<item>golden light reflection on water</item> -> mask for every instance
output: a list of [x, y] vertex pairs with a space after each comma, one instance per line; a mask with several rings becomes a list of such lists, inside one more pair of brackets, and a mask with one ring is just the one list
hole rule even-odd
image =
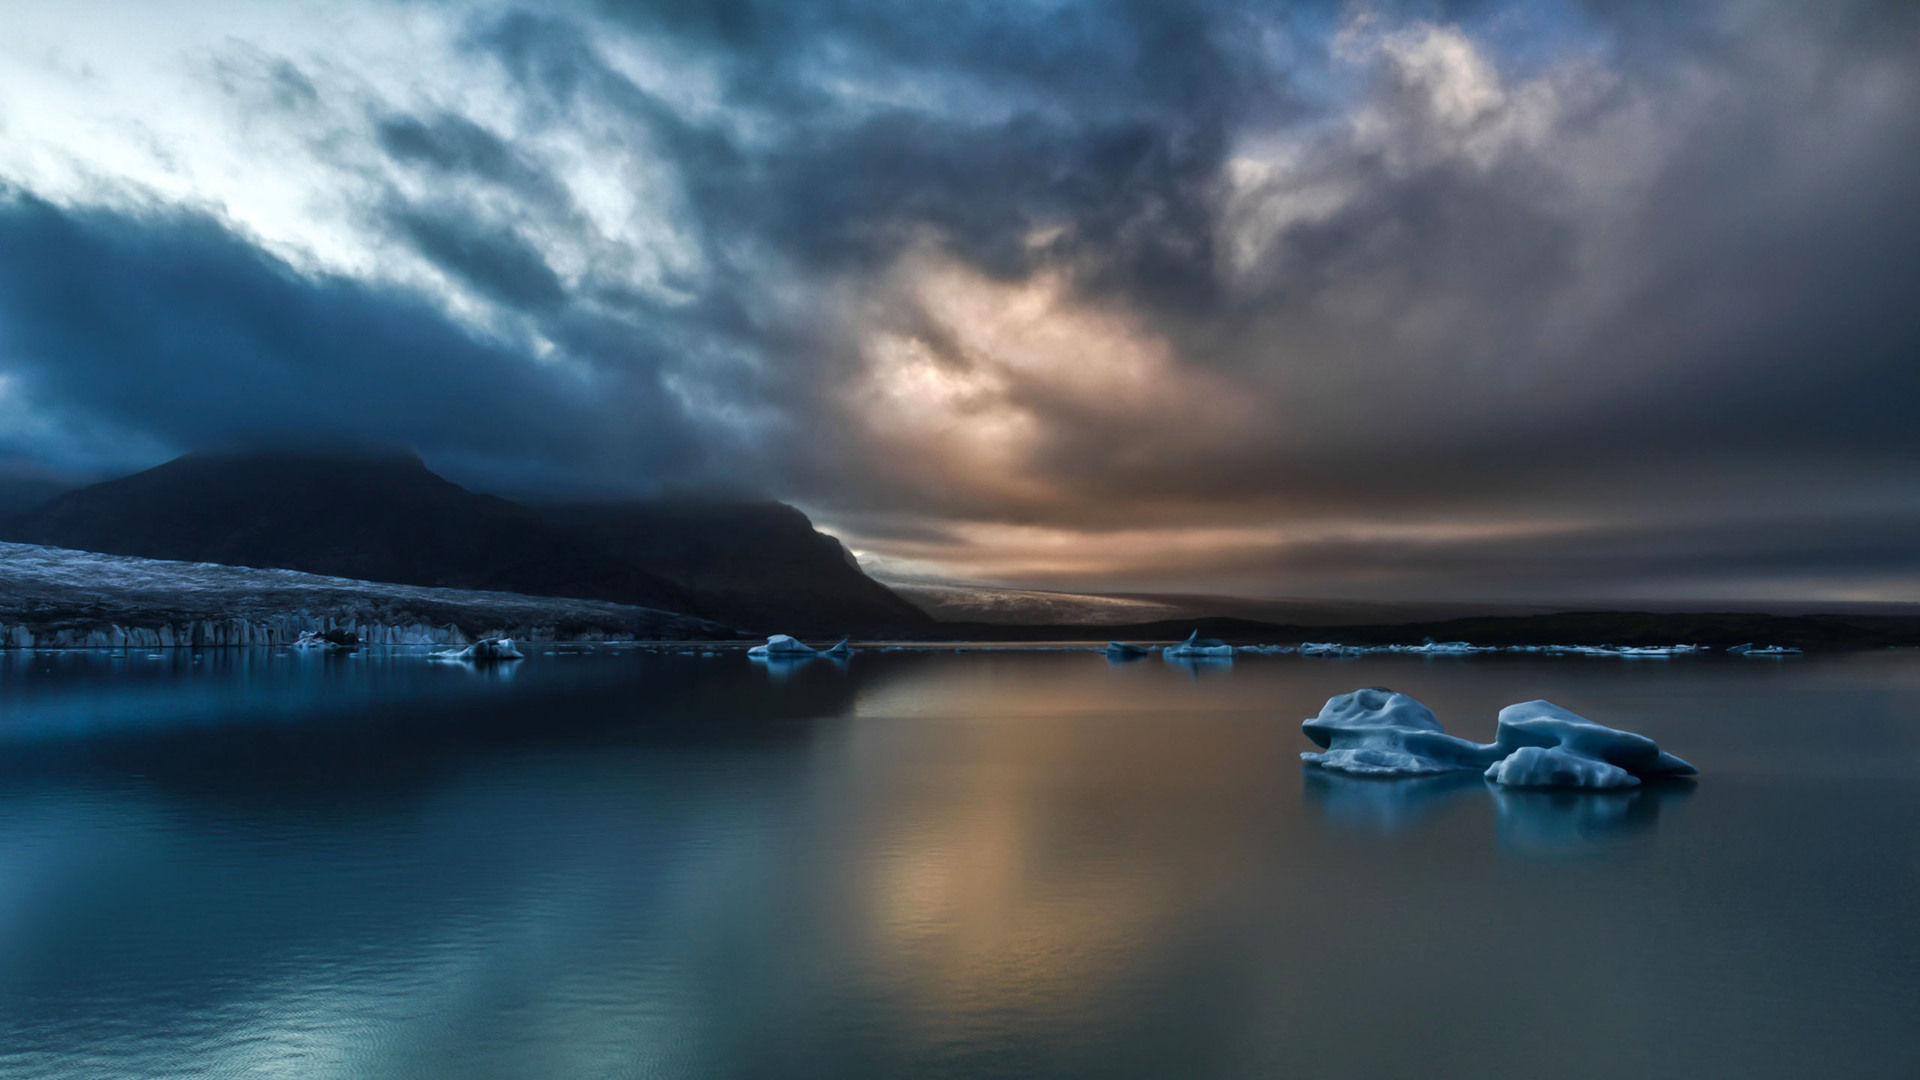
[[[1256, 755], [1234, 754], [1220, 741], [1165, 729], [1143, 744], [1140, 717], [1158, 715], [1193, 688], [1152, 669], [1093, 684], [1060, 666], [1012, 656], [980, 668], [980, 678], [931, 685], [912, 678], [868, 687], [856, 703], [846, 752], [869, 777], [883, 761], [893, 767], [870, 797], [889, 803], [852, 858], [859, 868], [872, 971], [913, 999], [928, 1038], [956, 1037], [977, 1011], [1015, 1007], [1056, 1011], [1086, 1008], [1155, 957], [1157, 947], [1180, 940], [1179, 925], [1204, 920], [1193, 899], [1223, 893], [1238, 868], [1230, 852], [1249, 840], [1247, 818], [1226, 811], [1227, 803], [1271, 785], [1273, 764]], [[1177, 817], [1138, 813], [1140, 792], [1171, 789], [1190, 792], [1189, 810]], [[1016, 679], [1023, 689], [1016, 703], [1005, 692]], [[1111, 727], [1085, 722], [1088, 714], [1105, 715]], [[1247, 697], [1250, 711], [1272, 706]]]

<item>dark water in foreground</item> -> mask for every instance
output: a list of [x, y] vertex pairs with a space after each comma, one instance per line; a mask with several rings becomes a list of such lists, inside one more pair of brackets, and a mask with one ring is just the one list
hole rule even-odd
[[[506, 676], [402, 656], [306, 657], [257, 651], [157, 658], [87, 654], [0, 655], [0, 1076], [392, 1078], [806, 1076], [1920, 1076], [1920, 655], [1887, 653], [1789, 661], [1255, 657], [1195, 672], [1154, 659], [1116, 668], [1092, 653], [873, 654], [773, 673], [735, 656], [537, 655]], [[1650, 735], [1702, 767], [1700, 784], [1620, 796], [1497, 795], [1478, 782], [1363, 782], [1302, 773], [1297, 723], [1332, 693], [1379, 683], [1420, 696], [1458, 733], [1488, 739], [1499, 705], [1539, 696]]]

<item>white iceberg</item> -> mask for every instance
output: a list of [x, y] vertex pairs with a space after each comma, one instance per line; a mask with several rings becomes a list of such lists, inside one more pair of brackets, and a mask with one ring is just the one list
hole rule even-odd
[[1485, 776], [1496, 783], [1512, 787], [1532, 787], [1610, 789], [1639, 786], [1640, 780], [1617, 766], [1558, 747], [1546, 748], [1527, 745], [1489, 766]]
[[1410, 696], [1383, 688], [1370, 688], [1330, 697], [1318, 716], [1302, 723], [1303, 733], [1326, 752], [1301, 754], [1302, 761], [1325, 769], [1362, 776], [1418, 776], [1486, 766], [1493, 760], [1489, 747], [1446, 734], [1430, 709]]
[[1196, 630], [1184, 641], [1167, 647], [1162, 651], [1165, 658], [1185, 659], [1214, 658], [1231, 658], [1234, 654], [1233, 647], [1216, 639], [1199, 639]]
[[1446, 734], [1432, 712], [1413, 698], [1381, 687], [1334, 696], [1301, 730], [1325, 752], [1303, 752], [1301, 760], [1324, 769], [1363, 776], [1386, 777], [1418, 776], [1471, 768], [1484, 769], [1486, 779], [1506, 786], [1602, 789], [1637, 786], [1643, 777], [1691, 775], [1697, 771], [1690, 763], [1660, 749], [1651, 738], [1603, 726], [1542, 699], [1516, 704], [1500, 710], [1494, 743], [1480, 744]]
[[817, 655], [817, 651], [789, 635], [777, 634], [769, 637], [765, 643], [751, 647], [748, 651], [748, 656], [759, 658], [793, 658]]
[[457, 659], [469, 662], [491, 662], [524, 659], [524, 655], [516, 646], [512, 638], [485, 639], [475, 642], [456, 654]]
[[843, 657], [851, 654], [849, 640], [844, 638], [830, 647], [817, 650], [789, 635], [777, 634], [769, 637], [765, 643], [751, 647], [747, 652], [748, 656], [755, 659], [790, 660], [810, 658], [819, 656], [832, 657]]

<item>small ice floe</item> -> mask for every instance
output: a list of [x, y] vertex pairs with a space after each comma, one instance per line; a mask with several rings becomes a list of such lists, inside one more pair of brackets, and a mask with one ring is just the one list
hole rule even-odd
[[1756, 647], [1752, 642], [1727, 648], [1727, 652], [1731, 654], [1752, 657], [1779, 657], [1802, 654], [1802, 650], [1798, 647], [1786, 646], [1776, 646]]
[[1256, 644], [1240, 647], [1237, 651], [1243, 653], [1271, 655], [1278, 655], [1289, 654], [1294, 651], [1292, 647], [1272, 644]]
[[1412, 697], [1381, 688], [1359, 690], [1330, 698], [1318, 716], [1303, 722], [1302, 731], [1324, 751], [1302, 753], [1302, 761], [1320, 768], [1362, 776], [1391, 777], [1419, 776], [1465, 769], [1482, 769], [1487, 780], [1507, 786], [1603, 789], [1637, 786], [1646, 777], [1693, 775], [1696, 768], [1641, 735], [1606, 727], [1542, 699], [1511, 705], [1500, 711], [1494, 743], [1481, 744], [1445, 734], [1433, 713]]
[[748, 651], [748, 656], [758, 658], [796, 658], [817, 655], [817, 650], [788, 635], [778, 634], [769, 637], [765, 643], [751, 647]]
[[511, 638], [502, 637], [477, 641], [452, 655], [454, 659], [471, 663], [484, 663], [519, 660], [524, 659], [524, 655], [516, 646]]
[[1234, 654], [1233, 647], [1217, 639], [1204, 639], [1198, 638], [1196, 629], [1185, 641], [1169, 646], [1162, 650], [1163, 657], [1171, 659], [1196, 659], [1215, 658], [1230, 659]]
[[1299, 653], [1304, 656], [1361, 656], [1369, 650], [1362, 647], [1330, 642], [1303, 642], [1299, 647]]
[[788, 635], [778, 634], [770, 636], [764, 644], [753, 646], [746, 652], [750, 658], [762, 660], [799, 660], [817, 657], [844, 658], [850, 655], [852, 651], [848, 640], [844, 638], [835, 644], [823, 649], [815, 649]]
[[1104, 651], [1106, 658], [1110, 660], [1133, 660], [1143, 658], [1149, 655], [1152, 651], [1150, 647], [1125, 642], [1113, 641], [1107, 644]]

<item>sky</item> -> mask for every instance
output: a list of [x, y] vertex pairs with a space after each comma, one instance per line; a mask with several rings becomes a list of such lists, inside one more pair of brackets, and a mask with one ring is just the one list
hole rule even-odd
[[794, 501], [884, 575], [1054, 588], [1409, 600], [1920, 600], [1920, 5], [1902, 2], [1496, 3], [987, 0], [562, 2], [0, 1], [0, 473], [85, 477], [131, 471], [201, 447], [290, 439], [400, 442], [467, 486], [529, 498], [715, 489]]

